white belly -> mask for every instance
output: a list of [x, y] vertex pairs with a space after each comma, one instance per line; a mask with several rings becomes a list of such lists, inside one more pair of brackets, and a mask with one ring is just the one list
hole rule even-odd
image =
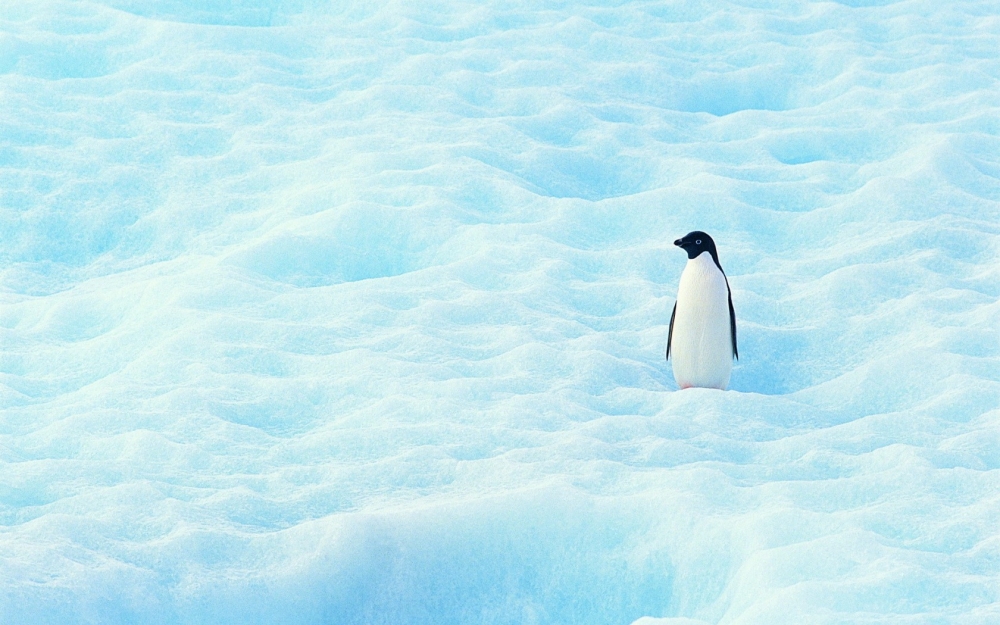
[[733, 355], [728, 300], [729, 296], [725, 277], [715, 264], [710, 254], [706, 252], [688, 261], [682, 274], [678, 290], [670, 353], [675, 380], [681, 388], [702, 387], [725, 389], [730, 379]]

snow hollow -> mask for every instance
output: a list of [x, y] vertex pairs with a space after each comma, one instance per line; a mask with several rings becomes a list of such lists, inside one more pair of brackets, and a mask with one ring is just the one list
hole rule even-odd
[[[249, 0], [38, 0], [0, 5], [0, 624], [565, 624], [569, 625], [994, 624], [1000, 620], [1000, 8], [993, 0], [805, 0], [542, 2]], [[694, 228], [714, 235], [739, 318], [740, 356], [728, 391], [678, 390], [664, 357], [668, 321], [685, 255], [670, 242]]]

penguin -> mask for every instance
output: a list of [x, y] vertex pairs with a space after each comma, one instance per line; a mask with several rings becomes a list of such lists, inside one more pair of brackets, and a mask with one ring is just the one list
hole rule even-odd
[[721, 266], [714, 240], [703, 231], [694, 231], [673, 242], [687, 253], [688, 261], [682, 273], [670, 322], [666, 355], [668, 361], [673, 357], [672, 366], [675, 379], [680, 388], [703, 387], [725, 390], [730, 379], [733, 358], [738, 359], [736, 321], [728, 280]]

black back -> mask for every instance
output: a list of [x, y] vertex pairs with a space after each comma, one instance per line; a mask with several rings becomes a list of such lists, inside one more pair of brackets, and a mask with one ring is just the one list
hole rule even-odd
[[[713, 260], [726, 280], [728, 299], [733, 356], [738, 360], [737, 335], [734, 308], [732, 302], [731, 292], [726, 275], [720, 264], [716, 247], [713, 238], [703, 231], [692, 231], [683, 237], [674, 241], [675, 245], [682, 248], [688, 255], [689, 260], [697, 257], [702, 253], [708, 251], [711, 255]], [[676, 308], [676, 301], [670, 320], [666, 358], [669, 359]]]

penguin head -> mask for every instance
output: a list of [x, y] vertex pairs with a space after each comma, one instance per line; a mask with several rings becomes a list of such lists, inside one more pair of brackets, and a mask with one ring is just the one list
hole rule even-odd
[[674, 241], [674, 245], [681, 247], [688, 255], [688, 259], [694, 259], [704, 252], [709, 252], [713, 258], [718, 264], [716, 247], [714, 241], [707, 233], [700, 231], [693, 231], [681, 238]]

